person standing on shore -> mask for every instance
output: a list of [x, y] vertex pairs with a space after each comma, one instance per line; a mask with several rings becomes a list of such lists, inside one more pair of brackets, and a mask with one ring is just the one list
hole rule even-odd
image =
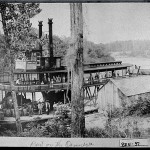
[[38, 103], [39, 115], [42, 115], [42, 110], [43, 106], [41, 102]]

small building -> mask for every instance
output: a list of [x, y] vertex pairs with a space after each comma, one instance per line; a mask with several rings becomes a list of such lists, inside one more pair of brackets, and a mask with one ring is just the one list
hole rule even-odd
[[99, 111], [104, 110], [108, 110], [108, 108], [112, 110], [115, 108], [121, 108], [123, 107], [133, 105], [131, 104], [135, 103], [142, 98], [143, 100], [146, 99], [150, 99], [150, 75], [142, 75], [138, 76], [135, 76], [123, 78], [115, 78], [110, 79], [108, 83], [103, 86], [98, 93], [97, 104], [98, 102]]

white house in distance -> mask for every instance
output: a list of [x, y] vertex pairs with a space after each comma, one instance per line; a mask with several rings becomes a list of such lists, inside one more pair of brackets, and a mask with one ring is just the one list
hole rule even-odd
[[125, 105], [130, 105], [137, 102], [140, 98], [145, 99], [150, 99], [150, 75], [142, 75], [138, 76], [135, 76], [123, 78], [119, 78], [111, 79], [110, 80], [106, 85], [104, 85], [98, 93], [98, 97], [97, 101], [99, 109], [99, 111], [108, 109], [112, 108], [110, 109], [125, 107]]

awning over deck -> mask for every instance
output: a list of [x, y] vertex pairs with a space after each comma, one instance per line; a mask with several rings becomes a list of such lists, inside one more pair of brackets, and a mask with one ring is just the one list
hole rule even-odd
[[123, 69], [127, 69], [125, 68], [130, 67], [133, 65], [129, 64], [120, 64], [116, 65], [112, 65], [104, 66], [96, 67], [92, 68], [94, 67], [88, 68], [90, 67], [85, 67], [84, 70], [85, 73], [91, 72], [95, 73], [94, 72], [100, 71], [98, 72], [107, 71], [118, 70]]

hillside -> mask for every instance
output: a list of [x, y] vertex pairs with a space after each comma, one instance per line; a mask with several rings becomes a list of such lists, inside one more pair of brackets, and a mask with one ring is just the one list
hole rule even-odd
[[[103, 44], [96, 44], [92, 42], [85, 40], [83, 41], [84, 51], [84, 62], [87, 63], [95, 63], [102, 62], [113, 61], [115, 60], [112, 56], [111, 57], [109, 52], [108, 52]], [[69, 43], [70, 39], [69, 38], [65, 38], [61, 39], [57, 36], [54, 36], [54, 45], [58, 45], [55, 47], [54, 48], [54, 55], [61, 56], [65, 59], [65, 56], [69, 47]]]

